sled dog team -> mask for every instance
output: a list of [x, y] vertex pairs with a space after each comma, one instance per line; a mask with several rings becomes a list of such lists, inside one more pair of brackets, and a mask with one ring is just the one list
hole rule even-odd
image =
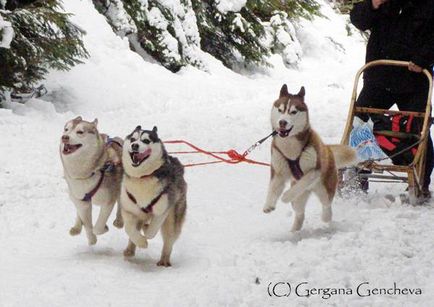
[[[123, 140], [117, 137], [111, 138], [97, 130], [97, 120], [90, 122], [78, 117], [67, 122], [61, 139], [60, 153], [70, 197], [76, 208], [77, 214], [75, 224], [70, 230], [70, 235], [78, 235], [84, 227], [89, 245], [97, 243], [97, 236], [108, 231], [107, 221], [116, 203], [118, 204], [114, 226], [120, 228], [124, 227], [129, 239], [128, 244], [124, 252], [125, 258], [134, 256], [136, 247], [144, 248], [148, 247], [148, 239], [152, 239], [160, 230], [163, 238], [163, 247], [158, 266], [171, 266], [170, 257], [174, 243], [180, 235], [186, 212], [187, 184], [184, 179], [184, 168], [178, 159], [169, 155], [159, 137], [156, 126], [151, 130], [145, 130], [138, 126]], [[317, 195], [322, 205], [322, 220], [329, 223], [332, 218], [332, 202], [337, 188], [338, 178], [337, 169], [357, 163], [354, 150], [345, 145], [324, 145], [316, 132], [310, 127], [308, 109], [305, 103], [305, 90], [303, 86], [296, 95], [288, 93], [287, 85], [283, 85], [278, 98], [273, 104], [271, 112], [271, 123], [273, 131], [277, 132], [271, 144], [271, 177], [265, 205], [263, 211], [267, 213], [273, 211], [279, 198], [286, 203], [291, 202], [295, 213], [292, 231], [299, 231], [303, 225], [306, 202], [312, 192]], [[92, 203], [102, 206], [94, 226], [92, 224]], [[285, 185], [289, 180], [291, 187], [284, 193]]]

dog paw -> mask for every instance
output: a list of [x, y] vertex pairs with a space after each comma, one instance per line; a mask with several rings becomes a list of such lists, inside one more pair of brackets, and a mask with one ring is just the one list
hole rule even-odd
[[275, 207], [274, 207], [267, 206], [263, 208], [263, 212], [265, 213], [269, 213], [275, 210]]
[[172, 266], [169, 260], [165, 259], [160, 259], [160, 260], [157, 264], [157, 266], [171, 267]]
[[134, 241], [134, 244], [139, 247], [142, 248], [147, 248], [148, 246], [147, 239], [144, 237], [140, 237], [138, 240]]
[[81, 230], [81, 226], [80, 228], [72, 227], [71, 229], [70, 227], [69, 233], [71, 236], [75, 236], [80, 234], [82, 229]]
[[135, 254], [135, 250], [133, 249], [126, 248], [123, 252], [124, 257], [128, 257], [126, 258], [133, 257]]
[[113, 224], [115, 227], [120, 229], [121, 228], [124, 226], [124, 223], [122, 218], [116, 218], [113, 222]]
[[105, 225], [104, 228], [100, 229], [102, 228], [95, 228], [93, 229], [93, 233], [96, 235], [101, 235], [107, 232], [108, 232], [109, 229], [107, 225]]
[[96, 244], [97, 242], [97, 237], [95, 235], [91, 235], [93, 236], [88, 237], [88, 245], [90, 245], [91, 246]]
[[332, 212], [331, 208], [324, 208], [322, 212], [321, 218], [323, 222], [328, 223], [330, 223], [332, 219]]
[[283, 194], [281, 198], [281, 201], [285, 203], [289, 203], [293, 201], [293, 197], [291, 193], [288, 191], [284, 193]]

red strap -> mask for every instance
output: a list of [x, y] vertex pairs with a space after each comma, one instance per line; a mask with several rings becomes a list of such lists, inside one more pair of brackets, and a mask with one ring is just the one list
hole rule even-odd
[[392, 117], [392, 131], [400, 131], [400, 120], [402, 116], [401, 115], [397, 115]]
[[390, 141], [385, 136], [381, 135], [376, 135], [376, 139], [379, 145], [384, 148], [390, 151], [394, 150], [396, 147], [397, 146]]
[[413, 121], [414, 116], [412, 115], [411, 114], [408, 118], [407, 124], [406, 127], [406, 131], [408, 134], [411, 130], [411, 126]]
[[[210, 156], [216, 159], [216, 161], [205, 162], [186, 164], [185, 163], [184, 167], [189, 167], [203, 165], [213, 164], [220, 163], [237, 164], [243, 162], [260, 165], [270, 166], [270, 164], [249, 159], [246, 158], [248, 154], [241, 154], [232, 149], [227, 151], [208, 151], [200, 148], [186, 141], [182, 140], [171, 140], [169, 141], [164, 141], [164, 143], [169, 144], [183, 144], [188, 146], [194, 149], [196, 151], [188, 151], [168, 152], [171, 154], [186, 154], [199, 153]], [[231, 159], [224, 158], [219, 155], [225, 154]]]

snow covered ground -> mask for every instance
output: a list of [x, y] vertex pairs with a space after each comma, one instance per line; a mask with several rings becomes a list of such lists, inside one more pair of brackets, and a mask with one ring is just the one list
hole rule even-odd
[[[373, 186], [369, 202], [359, 199], [336, 200], [334, 206], [334, 223], [329, 227], [320, 222], [320, 207], [316, 198], [310, 199], [305, 225], [300, 233], [290, 234], [291, 209], [282, 203], [270, 216], [262, 213], [269, 175], [268, 167], [245, 165], [217, 165], [187, 169], [186, 176], [189, 187], [187, 221], [172, 256], [172, 268], [156, 267], [162, 245], [161, 238], [154, 239], [147, 250], [139, 250], [135, 258], [126, 261], [121, 254], [128, 240], [126, 234], [110, 225], [110, 232], [98, 238], [97, 246], [88, 247], [84, 236], [70, 237], [67, 233], [74, 220], [75, 210], [68, 198], [58, 152], [58, 144], [65, 121], [79, 114], [90, 120], [97, 116], [102, 131], [123, 137], [138, 124], [147, 127], [158, 126], [161, 137], [165, 140], [183, 138], [208, 149], [223, 150], [233, 148], [242, 151], [269, 132], [268, 112], [283, 82], [295, 93], [302, 84], [306, 87], [312, 125], [328, 143], [339, 142], [346, 118], [353, 77], [364, 58], [364, 44], [359, 36], [347, 37], [344, 19], [325, 7], [324, 12], [328, 19], [318, 19], [312, 24], [306, 21], [298, 31], [304, 55], [298, 69], [285, 69], [280, 58], [275, 57], [276, 68], [265, 73], [242, 76], [229, 71], [208, 55], [204, 55], [210, 68], [210, 74], [188, 68], [175, 75], [158, 65], [144, 62], [140, 56], [130, 51], [126, 42], [115, 36], [88, 0], [66, 0], [66, 11], [76, 14], [72, 20], [87, 31], [85, 42], [92, 58], [68, 72], [52, 72], [46, 82], [52, 103], [35, 99], [24, 105], [13, 105], [10, 110], [0, 109], [0, 243], [0, 306], [213, 306], [312, 306], [329, 304], [336, 306], [427, 306], [434, 301], [434, 240], [434, 213], [432, 206], [412, 207], [385, 200], [382, 196], [387, 193], [399, 194], [403, 187]], [[360, 298], [354, 291], [363, 282], [370, 282], [364, 289], [391, 288], [395, 282], [399, 288], [422, 288], [422, 295], [375, 295]], [[294, 286], [308, 281], [304, 288], [351, 288], [354, 294], [332, 296], [312, 294], [309, 298], [295, 296]], [[270, 297], [266, 288], [279, 282], [290, 282], [293, 292], [287, 297]], [[254, 159], [269, 161], [269, 142], [251, 154]], [[282, 295], [286, 286], [278, 283], [275, 294]], [[197, 157], [181, 157], [186, 162], [201, 159]]]

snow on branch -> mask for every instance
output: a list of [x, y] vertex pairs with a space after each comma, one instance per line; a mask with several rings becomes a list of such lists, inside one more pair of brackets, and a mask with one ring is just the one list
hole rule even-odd
[[0, 44], [0, 48], [4, 48], [9, 49], [14, 36], [14, 31], [12, 27], [11, 23], [3, 19], [3, 18], [0, 14], [0, 39], [1, 37]]

